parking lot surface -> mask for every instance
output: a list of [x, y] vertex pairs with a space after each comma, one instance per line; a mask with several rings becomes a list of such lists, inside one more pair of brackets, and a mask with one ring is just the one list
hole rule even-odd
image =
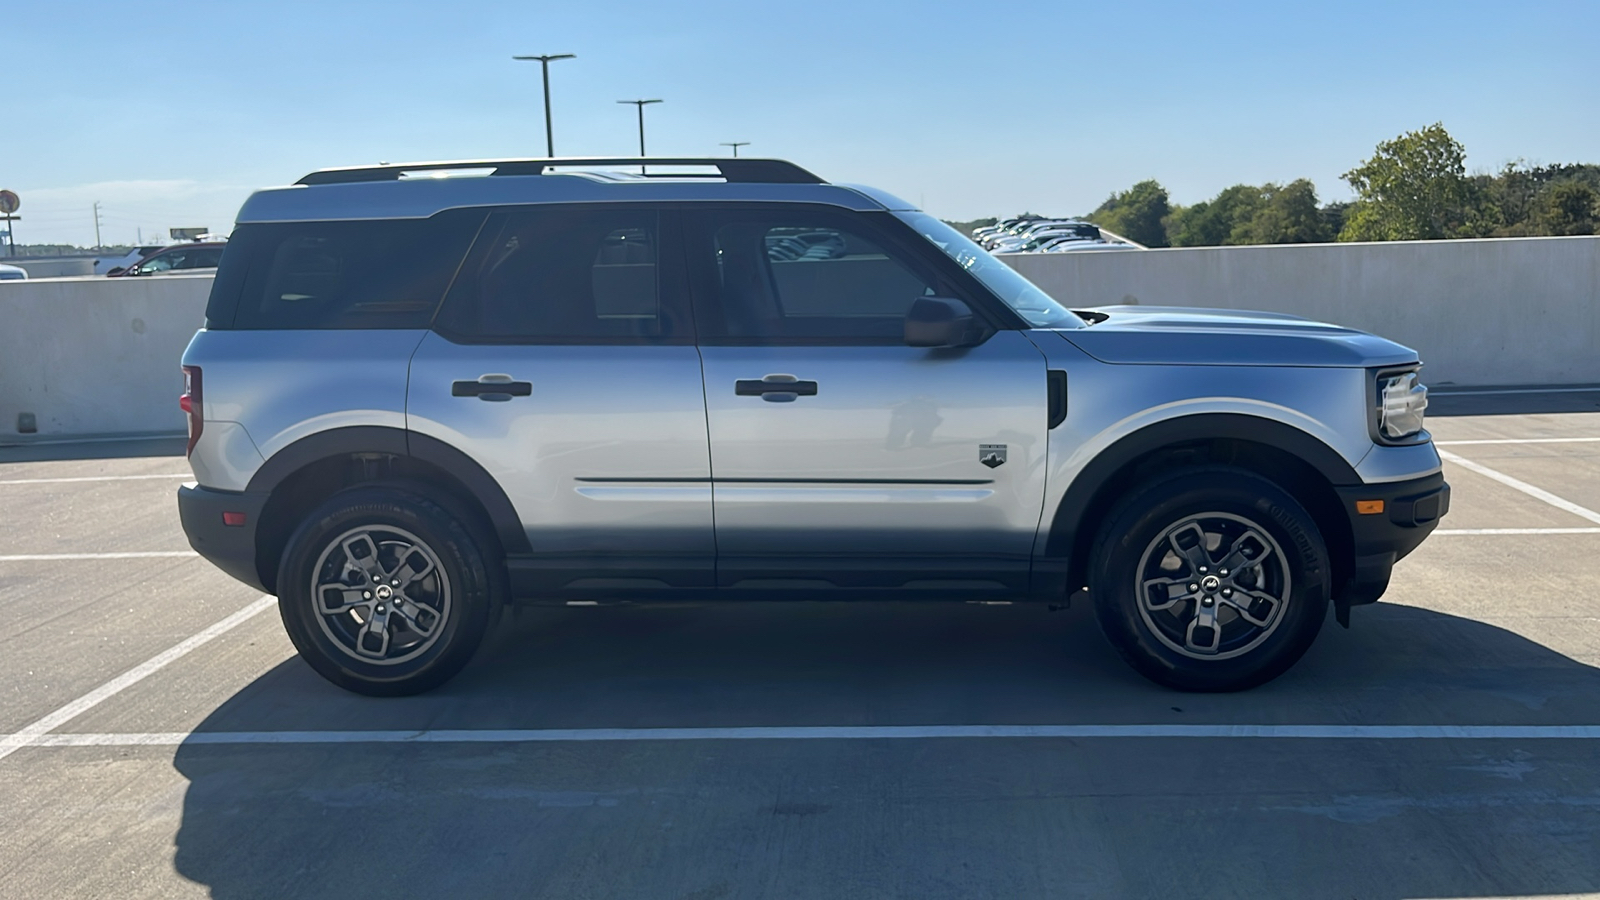
[[535, 609], [505, 620], [464, 675], [425, 697], [378, 701], [340, 692], [295, 658], [272, 603], [188, 553], [172, 499], [188, 468], [169, 443], [0, 449], [0, 898], [352, 897], [981, 898], [1096, 896], [1389, 898], [1583, 895], [1600, 891], [1600, 415], [1595, 394], [1441, 396], [1430, 426], [1445, 453], [1454, 507], [1438, 533], [1398, 567], [1384, 602], [1355, 610], [1350, 631], [1329, 623], [1307, 658], [1276, 682], [1240, 695], [1183, 695], [1143, 682], [1103, 644], [1089, 610], [977, 605], [802, 604]]

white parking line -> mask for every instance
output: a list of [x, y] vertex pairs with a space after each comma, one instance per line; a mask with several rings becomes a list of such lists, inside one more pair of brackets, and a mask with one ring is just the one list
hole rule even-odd
[[0, 759], [36, 742], [51, 731], [223, 634], [242, 624], [276, 603], [275, 597], [266, 596], [256, 599], [251, 604], [73, 701], [16, 732], [0, 740]]
[[1473, 439], [1442, 441], [1435, 441], [1435, 446], [1482, 445], [1509, 444], [1579, 443], [1600, 442], [1600, 437], [1574, 437], [1570, 438], [1525, 438], [1503, 439]]
[[1444, 459], [1471, 471], [1489, 478], [1565, 511], [1600, 525], [1600, 513], [1577, 504], [1530, 484], [1477, 463], [1445, 450], [1438, 450], [1439, 455]]
[[176, 479], [191, 479], [195, 477], [190, 473], [175, 473], [169, 474], [128, 475], [114, 476], [95, 476], [0, 480], [0, 485], [20, 485], [70, 483], [127, 481], [137, 480]]
[[332, 731], [120, 733], [50, 734], [20, 739], [15, 735], [0, 736], [0, 752], [21, 747], [124, 747], [135, 746], [352, 744], [444, 744], [667, 741], [955, 739], [1053, 738], [1058, 739], [1125, 738], [1312, 739], [1409, 740], [1430, 739], [1483, 740], [1527, 739], [1600, 740], [1600, 725], [1364, 725], [1342, 724], [1086, 724], [1074, 725], [775, 726], [769, 727], [425, 730], [419, 731]]
[[1433, 536], [1505, 535], [1581, 534], [1600, 534], [1600, 527], [1544, 528], [1532, 527], [1534, 528], [1490, 528], [1468, 529], [1438, 529], [1433, 532]]
[[53, 561], [134, 559], [159, 558], [189, 558], [199, 556], [194, 550], [184, 551], [111, 552], [99, 553], [26, 554], [12, 555], [0, 555], [0, 562]]

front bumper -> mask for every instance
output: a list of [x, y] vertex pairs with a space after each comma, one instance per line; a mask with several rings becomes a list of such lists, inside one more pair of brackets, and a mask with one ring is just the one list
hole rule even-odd
[[[256, 534], [261, 512], [269, 495], [262, 493], [217, 491], [186, 483], [178, 489], [178, 506], [182, 527], [192, 547], [202, 556], [230, 575], [258, 590], [266, 591], [256, 565]], [[228, 525], [224, 519], [224, 513], [243, 515], [243, 525]]]
[[[1349, 607], [1375, 602], [1386, 590], [1394, 563], [1409, 554], [1436, 528], [1439, 521], [1449, 510], [1450, 489], [1441, 472], [1424, 477], [1402, 481], [1336, 488], [1343, 510], [1349, 518], [1353, 543], [1353, 566], [1349, 579], [1336, 591], [1334, 599], [1340, 623], [1347, 626]], [[1382, 512], [1362, 512], [1361, 508], [1374, 509], [1380, 501]]]

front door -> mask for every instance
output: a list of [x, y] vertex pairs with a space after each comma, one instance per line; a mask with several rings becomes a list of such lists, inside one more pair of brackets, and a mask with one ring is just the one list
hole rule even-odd
[[449, 443], [470, 455], [505, 489], [524, 526], [533, 553], [510, 560], [515, 583], [523, 592], [580, 598], [640, 590], [711, 586], [714, 561], [709, 459], [703, 391], [678, 237], [669, 211], [611, 205], [537, 207], [491, 213], [446, 298], [435, 327], [418, 348], [411, 365], [407, 406], [408, 428]]
[[979, 345], [961, 349], [923, 349], [904, 345], [904, 315], [919, 296], [955, 297], [982, 306], [892, 230], [895, 223], [827, 207], [786, 206], [686, 213], [688, 249], [697, 307], [710, 439], [719, 585], [736, 589], [843, 589], [858, 593], [972, 593], [997, 596], [1024, 591], [1044, 490], [1048, 403], [1045, 359], [1023, 332], [998, 329]]

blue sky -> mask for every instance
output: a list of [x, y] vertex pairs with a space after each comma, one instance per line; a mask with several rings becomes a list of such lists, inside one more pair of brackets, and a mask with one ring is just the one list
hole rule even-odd
[[7, 0], [0, 8], [0, 185], [22, 195], [19, 241], [93, 243], [92, 202], [102, 201], [107, 244], [183, 224], [226, 229], [244, 196], [257, 185], [289, 183], [313, 168], [366, 162], [543, 154], [544, 139], [537, 64], [512, 62], [512, 54], [572, 52], [579, 58], [552, 65], [556, 150], [561, 155], [635, 153], [636, 114], [618, 98], [663, 97], [646, 114], [652, 154], [717, 155], [722, 141], [751, 141], [744, 154], [787, 157], [832, 180], [876, 184], [949, 219], [1032, 211], [1076, 215], [1137, 180], [1156, 177], [1184, 204], [1204, 199], [1230, 184], [1310, 177], [1325, 200], [1349, 196], [1338, 175], [1369, 155], [1376, 142], [1439, 120], [1466, 146], [1473, 169], [1494, 169], [1511, 160], [1600, 162], [1600, 110], [1593, 36], [1600, 33], [1600, 1], [1523, 4], [1460, 2], [1221, 3], [721, 2], [314, 3], [288, 0], [156, 5], [62, 0]]

